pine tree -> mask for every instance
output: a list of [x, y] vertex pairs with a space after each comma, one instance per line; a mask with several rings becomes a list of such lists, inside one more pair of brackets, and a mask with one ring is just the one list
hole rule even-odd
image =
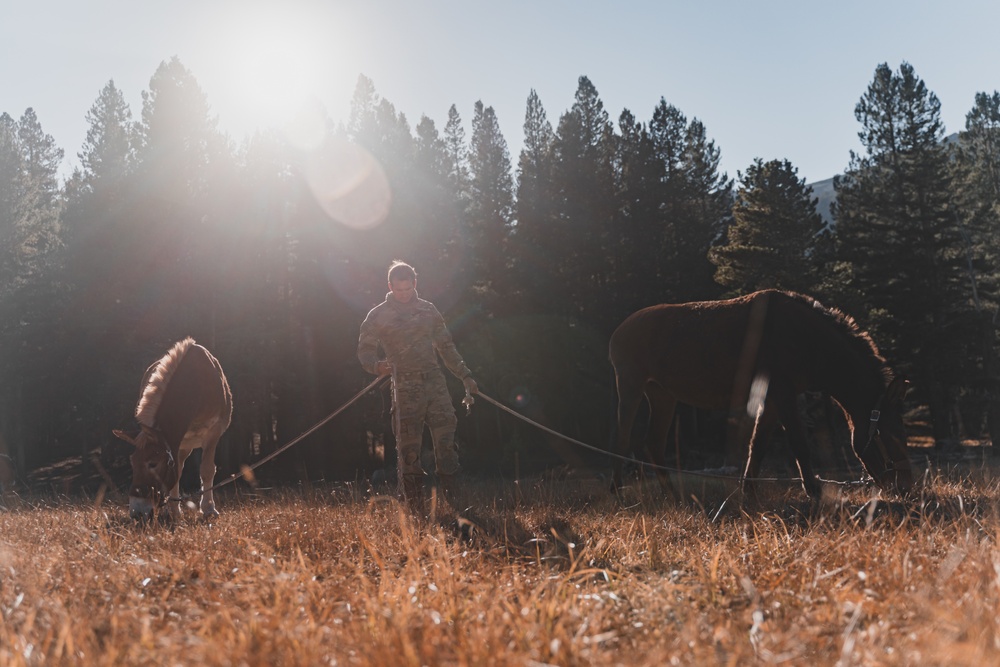
[[6, 382], [0, 390], [0, 420], [11, 439], [16, 463], [22, 470], [31, 465], [49, 446], [40, 425], [53, 423], [49, 400], [53, 392], [51, 378], [55, 368], [53, 340], [59, 337], [64, 294], [55, 273], [60, 245], [60, 225], [63, 201], [57, 173], [63, 154], [51, 136], [45, 133], [33, 109], [28, 108], [16, 122], [6, 113], [0, 114], [0, 373]]
[[417, 143], [410, 131], [405, 115], [396, 111], [392, 103], [378, 95], [370, 79], [361, 75], [354, 94], [348, 126], [348, 138], [368, 151], [384, 171], [392, 194], [392, 205], [384, 222], [366, 234], [367, 238], [354, 240], [358, 245], [352, 259], [369, 272], [373, 299], [383, 293], [385, 267], [394, 259], [404, 259], [414, 264], [421, 276], [420, 282], [423, 295], [435, 298], [438, 289], [445, 289], [433, 270], [441, 255], [441, 248], [425, 245], [421, 240], [429, 238], [429, 228], [435, 224], [430, 218], [437, 213], [424, 208], [422, 186], [418, 181]]
[[0, 285], [4, 286], [3, 291], [12, 283], [17, 271], [16, 235], [16, 226], [19, 215], [22, 196], [25, 187], [24, 182], [23, 158], [19, 141], [16, 121], [6, 112], [0, 115]]
[[127, 206], [125, 199], [129, 186], [129, 179], [135, 168], [136, 134], [131, 112], [122, 93], [110, 80], [86, 114], [88, 128], [85, 142], [78, 154], [81, 164], [66, 184], [67, 206], [64, 218], [64, 238], [70, 247], [69, 254], [76, 261], [92, 261], [86, 270], [80, 265], [74, 269], [79, 275], [99, 273], [111, 264], [109, 256], [116, 252], [112, 238]]
[[360, 141], [366, 138], [372, 141], [377, 135], [374, 125], [376, 118], [376, 110], [380, 101], [373, 82], [370, 78], [364, 75], [359, 75], [352, 98], [347, 129], [349, 135], [356, 140]]
[[138, 187], [129, 178], [134, 168], [135, 138], [131, 113], [121, 92], [109, 80], [86, 115], [88, 126], [86, 138], [78, 155], [81, 165], [66, 183], [66, 204], [62, 228], [65, 245], [58, 278], [68, 292], [61, 320], [66, 329], [73, 332], [71, 341], [64, 342], [66, 357], [60, 369], [68, 387], [88, 386], [87, 394], [63, 398], [72, 402], [73, 413], [78, 420], [72, 439], [77, 443], [85, 465], [89, 464], [91, 451], [103, 445], [109, 462], [118, 450], [107, 442], [105, 425], [119, 420], [121, 405], [127, 387], [134, 392], [134, 377], [124, 382], [127, 372], [134, 372], [133, 357], [123, 353], [121, 328], [133, 323], [118, 312], [123, 296], [126, 304], [135, 284], [122, 278], [133, 274], [128, 260], [135, 252], [123, 230], [136, 226], [135, 220], [144, 218], [144, 210], [131, 205]]
[[142, 92], [143, 107], [138, 128], [137, 155], [140, 169], [166, 205], [190, 206], [192, 198], [204, 195], [210, 181], [210, 169], [227, 151], [217, 127], [217, 121], [211, 114], [207, 98], [193, 75], [175, 56], [170, 61], [161, 63], [151, 78], [148, 90]]
[[[662, 164], [664, 184], [677, 184], [683, 175], [683, 167], [685, 147], [685, 138], [687, 134], [687, 121], [685, 115], [673, 105], [669, 105], [663, 97], [654, 110], [649, 126], [650, 135], [654, 146], [655, 154]], [[671, 199], [668, 195], [665, 199]]]
[[56, 145], [53, 137], [44, 132], [33, 109], [28, 108], [18, 122], [18, 134], [22, 149], [27, 180], [38, 190], [40, 198], [39, 205], [47, 210], [56, 206], [59, 195], [58, 171], [64, 155], [63, 150]]
[[997, 360], [997, 314], [1000, 310], [1000, 272], [997, 268], [1000, 257], [1000, 240], [995, 232], [1000, 226], [1000, 92], [989, 94], [982, 92], [976, 94], [974, 107], [966, 115], [965, 131], [960, 134], [951, 164], [955, 185], [955, 201], [966, 253], [966, 263], [981, 343], [980, 374], [971, 374], [966, 378], [972, 390], [972, 400], [982, 399], [988, 417], [989, 433], [995, 442], [1000, 436], [1000, 367]]
[[25, 282], [37, 277], [43, 266], [60, 244], [59, 229], [62, 206], [61, 193], [57, 176], [63, 153], [56, 145], [51, 135], [45, 134], [33, 110], [29, 107], [17, 122], [6, 113], [0, 115], [0, 243], [0, 279], [3, 291], [17, 289]]
[[444, 132], [444, 140], [448, 163], [448, 177], [454, 190], [461, 200], [466, 198], [469, 179], [468, 154], [468, 148], [465, 141], [465, 134], [460, 115], [454, 103], [449, 109], [447, 121]]
[[994, 91], [991, 95], [981, 91], [975, 95], [975, 105], [966, 117], [966, 129], [961, 138], [962, 159], [973, 166], [973, 178], [982, 191], [984, 200], [994, 206], [1000, 203], [1000, 92]]
[[554, 143], [553, 182], [555, 186], [557, 224], [553, 225], [557, 241], [552, 247], [557, 253], [550, 258], [558, 267], [564, 312], [582, 317], [609, 333], [614, 324], [603, 299], [610, 268], [608, 248], [613, 231], [615, 203], [613, 173], [614, 139], [613, 128], [596, 89], [586, 76], [579, 77], [573, 108], [561, 116]]
[[132, 114], [121, 92], [111, 79], [100, 92], [98, 98], [88, 111], [86, 117], [88, 128], [85, 143], [78, 154], [82, 170], [80, 187], [92, 192], [106, 183], [114, 189], [121, 187], [123, 180], [134, 168], [135, 154], [135, 129], [132, 119]]
[[765, 163], [758, 157], [741, 177], [733, 208], [733, 221], [727, 231], [728, 242], [711, 250], [709, 256], [717, 268], [715, 280], [729, 290], [730, 295], [745, 294], [758, 289], [771, 288], [808, 292], [814, 291], [818, 276], [815, 260], [816, 241], [825, 224], [816, 210], [817, 199], [812, 197], [812, 188], [797, 176], [797, 169], [787, 160], [773, 160]]
[[661, 97], [649, 123], [649, 131], [660, 176], [654, 190], [658, 208], [656, 225], [660, 228], [659, 239], [651, 239], [644, 249], [648, 260], [653, 264], [649, 278], [659, 284], [659, 293], [651, 295], [649, 303], [681, 301], [690, 296], [677, 281], [675, 266], [682, 241], [679, 237], [683, 219], [687, 214], [688, 180], [684, 164], [688, 121], [681, 111]]
[[556, 227], [553, 176], [553, 155], [555, 136], [542, 103], [535, 90], [531, 90], [527, 99], [523, 130], [524, 136], [522, 149], [518, 159], [515, 213], [516, 224], [511, 236], [512, 259], [515, 282], [521, 308], [534, 312], [545, 312], [554, 304], [550, 300], [557, 272], [551, 260], [555, 256], [554, 231]]
[[898, 368], [912, 375], [919, 397], [929, 404], [935, 435], [939, 440], [950, 435], [949, 415], [969, 341], [962, 339], [963, 327], [955, 327], [969, 312], [969, 287], [962, 265], [962, 241], [949, 202], [952, 190], [939, 100], [905, 62], [896, 73], [885, 64], [878, 65], [873, 80], [855, 108], [855, 115], [862, 127], [859, 135], [866, 154], [852, 154], [848, 172], [834, 180], [838, 200], [835, 208], [837, 255], [848, 285], [841, 293], [853, 313], [861, 315], [874, 330], [882, 350], [898, 361]]
[[448, 144], [448, 139], [440, 136], [433, 121], [425, 116], [417, 126], [415, 142], [414, 192], [417, 199], [413, 217], [421, 220], [420, 227], [422, 231], [414, 240], [417, 245], [412, 256], [424, 258], [425, 267], [420, 271], [422, 284], [431, 286], [434, 290], [443, 289], [449, 283], [462, 256], [459, 246], [458, 237], [464, 214], [464, 206], [460, 203], [461, 195], [457, 188], [454, 165]]
[[[65, 287], [57, 282], [57, 272], [60, 256], [58, 252], [62, 246], [61, 225], [64, 204], [58, 176], [58, 171], [64, 154], [51, 135], [45, 133], [33, 109], [28, 108], [18, 121], [18, 133], [24, 186], [15, 221], [14, 246], [17, 253], [17, 273], [14, 284], [16, 292], [12, 301], [21, 324], [19, 335], [32, 342], [32, 351], [37, 354], [51, 349], [50, 345], [55, 335], [56, 323], [60, 321]], [[24, 378], [43, 395], [44, 389], [36, 376]], [[26, 368], [30, 368], [31, 362], [41, 366], [40, 360], [20, 359]]]
[[979, 268], [979, 289], [995, 303], [1000, 297], [997, 284], [1000, 274], [994, 267], [1000, 254], [1000, 242], [995, 233], [1000, 226], [1000, 93], [995, 91], [992, 95], [981, 92], [976, 94], [974, 108], [967, 113], [965, 131], [960, 134], [952, 163], [956, 185], [956, 198], [960, 215]]
[[[226, 207], [216, 204], [219, 193], [225, 190], [222, 183], [232, 168], [230, 148], [219, 131], [206, 97], [194, 75], [175, 57], [160, 64], [150, 79], [148, 90], [142, 91], [141, 119], [136, 128], [136, 184], [134, 204], [142, 210], [142, 216], [127, 222], [119, 232], [134, 247], [129, 259], [133, 279], [147, 290], [160, 291], [171, 306], [160, 310], [157, 317], [148, 319], [147, 328], [136, 332], [139, 341], [154, 336], [209, 331], [217, 299], [214, 256], [215, 245], [224, 239], [221, 219]], [[122, 297], [129, 300], [128, 310], [148, 307], [131, 292]]]
[[645, 125], [637, 121], [627, 108], [620, 115], [618, 124], [619, 130], [615, 159], [615, 180], [617, 204], [615, 230], [611, 240], [614, 262], [613, 279], [607, 288], [613, 292], [614, 319], [619, 321], [635, 310], [660, 301], [663, 296], [659, 279], [661, 250], [665, 246], [667, 226], [663, 212], [664, 206], [663, 196], [666, 171], [654, 141]]
[[708, 258], [709, 247], [723, 235], [731, 214], [733, 182], [726, 173], [718, 174], [721, 152], [713, 140], [708, 139], [705, 127], [698, 119], [692, 119], [685, 132], [684, 149], [680, 166], [683, 177], [679, 203], [674, 212], [675, 244], [669, 265], [672, 271], [666, 278], [681, 301], [712, 298], [718, 294], [713, 277], [715, 268]]
[[405, 114], [398, 112], [392, 103], [378, 95], [371, 79], [361, 74], [358, 80], [352, 100], [350, 114], [347, 128], [350, 139], [369, 150], [387, 172], [393, 176], [403, 176], [413, 164], [414, 156], [414, 140]]
[[490, 293], [489, 301], [495, 301], [498, 295], [506, 292], [510, 271], [506, 247], [513, 211], [513, 183], [510, 158], [506, 141], [502, 135], [496, 115], [492, 107], [485, 107], [481, 101], [477, 101], [474, 109], [469, 156], [470, 184], [469, 206], [464, 225], [468, 249], [473, 268], [467, 282], [481, 291]]
[[446, 143], [440, 136], [433, 120], [426, 116], [422, 116], [416, 127], [415, 166], [425, 177], [433, 179], [436, 185], [447, 179], [450, 174], [450, 162]]

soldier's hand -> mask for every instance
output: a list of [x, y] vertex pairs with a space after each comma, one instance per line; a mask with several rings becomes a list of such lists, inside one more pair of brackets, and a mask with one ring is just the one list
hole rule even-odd
[[463, 380], [463, 383], [466, 393], [470, 394], [476, 394], [479, 392], [477, 383], [470, 375]]
[[391, 373], [392, 368], [388, 361], [382, 360], [377, 363], [375, 368], [377, 376], [381, 377], [385, 376]]

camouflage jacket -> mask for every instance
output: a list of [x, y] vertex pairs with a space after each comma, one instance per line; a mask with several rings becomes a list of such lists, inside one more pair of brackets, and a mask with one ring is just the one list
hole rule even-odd
[[378, 346], [382, 347], [388, 360], [397, 373], [422, 372], [439, 368], [437, 358], [438, 353], [448, 369], [460, 380], [472, 375], [458, 352], [442, 316], [433, 304], [416, 296], [408, 303], [404, 304], [395, 300], [390, 291], [385, 301], [370, 311], [361, 326], [357, 352], [358, 359], [365, 370], [374, 374], [378, 360]]

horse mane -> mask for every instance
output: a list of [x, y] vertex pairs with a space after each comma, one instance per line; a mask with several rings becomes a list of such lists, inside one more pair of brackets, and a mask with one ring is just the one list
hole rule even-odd
[[135, 416], [140, 425], [152, 428], [155, 423], [155, 418], [170, 380], [190, 347], [196, 343], [193, 338], [187, 337], [174, 345], [161, 359], [157, 361], [148, 373], [148, 377], [135, 411]]
[[838, 309], [825, 306], [815, 298], [798, 293], [787, 291], [783, 293], [794, 301], [799, 303], [824, 316], [835, 325], [835, 329], [846, 338], [859, 355], [869, 363], [874, 371], [887, 383], [893, 379], [893, 374], [886, 361], [879, 351], [874, 341], [866, 331], [862, 330], [853, 317]]

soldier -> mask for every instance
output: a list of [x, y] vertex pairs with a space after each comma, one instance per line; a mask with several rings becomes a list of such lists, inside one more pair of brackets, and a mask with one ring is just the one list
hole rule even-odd
[[[362, 367], [368, 372], [381, 376], [392, 374], [392, 402], [393, 428], [397, 444], [399, 485], [412, 513], [423, 515], [423, 470], [419, 461], [424, 425], [428, 426], [432, 435], [437, 473], [446, 496], [455, 508], [454, 495], [455, 477], [460, 470], [458, 452], [454, 436], [457, 423], [455, 411], [437, 356], [441, 357], [449, 371], [462, 380], [467, 393], [478, 393], [477, 385], [455, 346], [442, 316], [433, 304], [418, 297], [416, 271], [409, 265], [396, 259], [388, 270], [388, 293], [384, 302], [372, 309], [361, 326], [357, 354]], [[377, 357], [380, 344], [385, 354], [384, 360]]]

